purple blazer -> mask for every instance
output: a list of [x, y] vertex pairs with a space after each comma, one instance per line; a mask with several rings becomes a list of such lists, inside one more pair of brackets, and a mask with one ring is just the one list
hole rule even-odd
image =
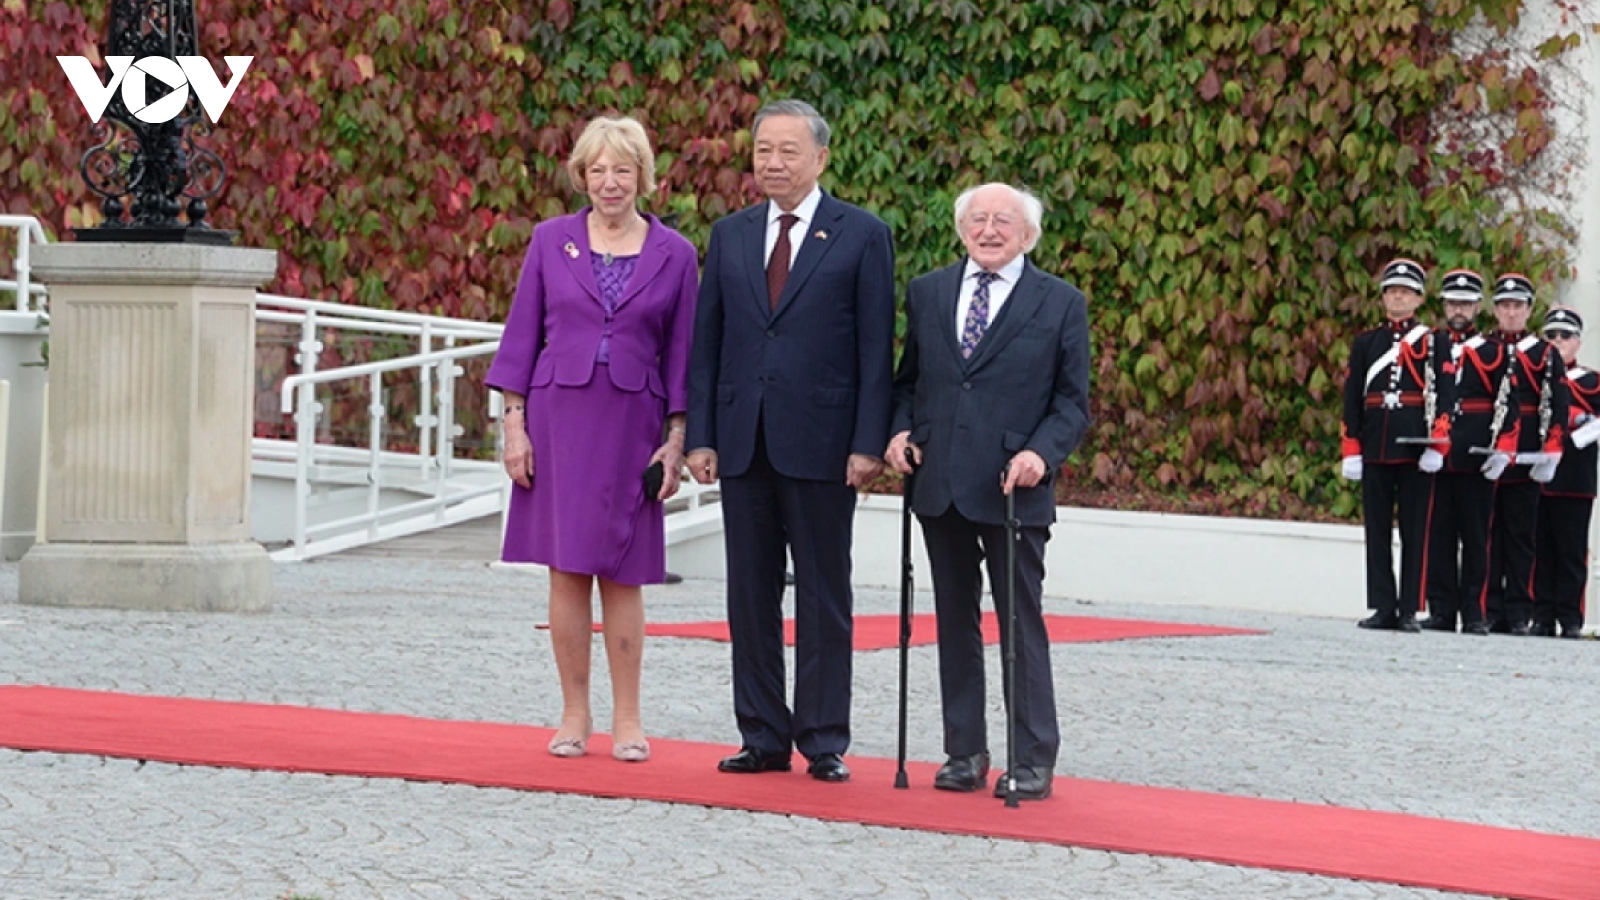
[[[534, 230], [501, 343], [485, 381], [491, 388], [526, 395], [530, 388], [550, 385], [583, 386], [594, 377], [597, 353], [607, 316], [593, 273], [586, 223], [589, 207], [577, 213], [542, 222]], [[698, 285], [698, 254], [686, 239], [646, 213], [649, 229], [633, 274], [616, 308], [609, 345], [609, 377], [616, 387], [629, 393], [647, 389], [665, 400], [669, 416], [687, 410], [687, 367]]]

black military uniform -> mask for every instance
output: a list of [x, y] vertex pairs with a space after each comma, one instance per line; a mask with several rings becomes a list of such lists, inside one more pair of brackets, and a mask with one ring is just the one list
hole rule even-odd
[[[1600, 427], [1600, 374], [1575, 365], [1564, 373], [1570, 399], [1569, 426], [1561, 459], [1552, 480], [1543, 485], [1538, 510], [1532, 632], [1553, 637], [1559, 625], [1561, 637], [1577, 638], [1584, 624], [1590, 520], [1596, 493], [1600, 445], [1594, 442]], [[1571, 308], [1557, 307], [1546, 316], [1543, 332], [1548, 340], [1573, 339], [1570, 352], [1575, 354], [1583, 325], [1582, 317]]]
[[[1486, 458], [1469, 453], [1471, 446], [1488, 446], [1492, 423], [1493, 398], [1505, 370], [1506, 356], [1497, 344], [1484, 340], [1469, 321], [1464, 328], [1446, 327], [1435, 332], [1437, 340], [1448, 342], [1451, 356], [1448, 366], [1456, 388], [1456, 402], [1451, 412], [1451, 440], [1443, 469], [1435, 475], [1428, 524], [1425, 588], [1429, 617], [1420, 624], [1426, 630], [1455, 632], [1458, 618], [1464, 632], [1487, 634], [1483, 612], [1483, 594], [1488, 572], [1489, 535], [1495, 484], [1479, 472]], [[1445, 274], [1440, 288], [1443, 301], [1483, 303], [1484, 281], [1474, 270], [1458, 269]]]
[[[1535, 555], [1540, 482], [1549, 480], [1556, 467], [1547, 463], [1561, 454], [1568, 413], [1565, 367], [1558, 351], [1539, 337], [1523, 332], [1512, 334], [1497, 331], [1496, 336], [1510, 357], [1513, 409], [1517, 410], [1515, 463], [1504, 470], [1496, 487], [1489, 583], [1485, 601], [1490, 630], [1522, 635], [1531, 633]], [[1498, 277], [1493, 299], [1533, 303], [1533, 284], [1524, 276], [1512, 274]]]
[[[1427, 510], [1431, 480], [1418, 466], [1427, 451], [1437, 462], [1448, 441], [1448, 413], [1454, 404], [1454, 378], [1444, 375], [1450, 347], [1414, 318], [1393, 321], [1357, 336], [1352, 345], [1344, 393], [1342, 444], [1345, 477], [1361, 479], [1366, 552], [1367, 606], [1375, 612], [1359, 624], [1366, 628], [1419, 631], [1415, 616], [1424, 599], [1423, 586]], [[1415, 261], [1400, 259], [1385, 266], [1380, 287], [1402, 287], [1422, 294], [1426, 271]], [[1392, 528], [1398, 508], [1401, 548], [1400, 578], [1397, 588], [1392, 555]]]

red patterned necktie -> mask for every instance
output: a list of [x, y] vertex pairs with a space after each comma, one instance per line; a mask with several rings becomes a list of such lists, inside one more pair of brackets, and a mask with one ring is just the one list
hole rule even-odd
[[779, 304], [790, 270], [791, 243], [789, 234], [790, 230], [799, 219], [796, 215], [786, 213], [779, 216], [777, 239], [768, 262], [766, 273], [769, 296], [769, 308], [775, 312]]

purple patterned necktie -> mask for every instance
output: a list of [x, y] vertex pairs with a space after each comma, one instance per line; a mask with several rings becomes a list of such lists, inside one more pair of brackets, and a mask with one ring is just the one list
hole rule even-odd
[[977, 275], [977, 285], [971, 300], [961, 336], [961, 350], [964, 359], [970, 358], [983, 335], [989, 320], [988, 302], [990, 285], [1000, 277], [996, 273], [981, 270]]

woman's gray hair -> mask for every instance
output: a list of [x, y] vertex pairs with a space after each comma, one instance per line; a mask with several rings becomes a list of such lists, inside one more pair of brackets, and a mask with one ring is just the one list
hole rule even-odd
[[808, 103], [798, 100], [789, 99], [771, 102], [762, 107], [755, 115], [751, 130], [752, 139], [756, 134], [762, 122], [768, 118], [776, 116], [793, 116], [805, 119], [818, 148], [828, 148], [831, 135], [831, 128], [817, 110]]
[[978, 191], [991, 187], [1002, 187], [1012, 192], [1022, 211], [1029, 233], [1023, 248], [1024, 253], [1032, 252], [1042, 235], [1042, 224], [1043, 204], [1037, 197], [1025, 188], [1021, 188], [1002, 183], [989, 183], [968, 188], [959, 195], [954, 205], [954, 219], [959, 236], [961, 229], [961, 224], [970, 206], [972, 198]]

